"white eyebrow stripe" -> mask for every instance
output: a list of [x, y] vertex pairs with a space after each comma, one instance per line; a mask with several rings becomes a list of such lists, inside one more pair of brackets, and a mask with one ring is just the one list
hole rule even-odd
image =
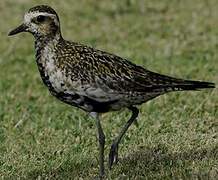
[[56, 15], [44, 12], [39, 12], [35, 11], [37, 12], [29, 12], [24, 15], [24, 22], [27, 23], [31, 22], [32, 19], [40, 15], [45, 16], [56, 17]]

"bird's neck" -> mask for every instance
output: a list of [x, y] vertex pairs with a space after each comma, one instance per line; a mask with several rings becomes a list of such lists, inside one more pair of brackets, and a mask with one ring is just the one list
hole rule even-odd
[[35, 45], [36, 51], [39, 47], [41, 49], [45, 48], [48, 44], [52, 44], [55, 45], [60, 41], [63, 39], [60, 33], [57, 33], [53, 35], [45, 35], [47, 36], [39, 35], [34, 35], [35, 39]]
[[54, 50], [59, 42], [63, 40], [63, 39], [60, 33], [57, 34], [53, 36], [35, 36], [35, 44], [36, 60], [39, 61], [43, 61], [42, 58], [42, 56], [46, 54], [45, 50], [49, 51], [47, 50], [49, 49], [50, 51], [54, 51]]
[[63, 40], [61, 36], [58, 33], [57, 35], [53, 37], [49, 36], [39, 36], [35, 37], [35, 46], [36, 56], [36, 60], [41, 77], [45, 85], [46, 84], [50, 89], [52, 88], [51, 84], [49, 80], [49, 75], [55, 66], [55, 61], [57, 60], [55, 52], [57, 48], [58, 43]]

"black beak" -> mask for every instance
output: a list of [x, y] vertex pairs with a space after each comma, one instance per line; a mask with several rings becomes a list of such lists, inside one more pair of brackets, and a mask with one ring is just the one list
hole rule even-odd
[[24, 24], [22, 24], [16, 28], [8, 33], [8, 36], [11, 36], [22, 32], [26, 32], [27, 28], [28, 27]]

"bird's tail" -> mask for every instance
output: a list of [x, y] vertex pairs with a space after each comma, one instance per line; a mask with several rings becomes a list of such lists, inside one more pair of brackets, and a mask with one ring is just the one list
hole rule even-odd
[[146, 91], [155, 92], [165, 93], [175, 91], [181, 91], [198, 90], [211, 88], [215, 88], [215, 84], [211, 82], [200, 81], [188, 80], [177, 78], [172, 77], [164, 75], [163, 75], [153, 72], [148, 71], [146, 72], [149, 76], [155, 82], [150, 87], [146, 87]]
[[184, 89], [184, 91], [189, 90], [198, 90], [210, 88], [215, 88], [215, 84], [210, 82], [198, 81], [184, 80], [184, 81], [177, 83], [179, 84], [174, 84], [173, 86], [173, 90], [183, 91]]
[[179, 79], [171, 79], [171, 81], [166, 82], [166, 80], [163, 84], [153, 85], [151, 86], [153, 87], [148, 87], [147, 86], [146, 91], [151, 92], [157, 92], [157, 94], [162, 94], [174, 91], [196, 91], [204, 89], [213, 88], [215, 88], [215, 84], [210, 82], [198, 81], [185, 80]]

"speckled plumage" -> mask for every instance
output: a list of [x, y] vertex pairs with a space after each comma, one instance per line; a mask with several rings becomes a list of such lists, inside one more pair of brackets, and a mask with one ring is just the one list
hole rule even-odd
[[[43, 62], [46, 64], [54, 60], [54, 67], [49, 66], [41, 73], [43, 79], [49, 80], [43, 82], [50, 87], [51, 93], [63, 101], [69, 104], [71, 104], [90, 112], [94, 111], [97, 112], [106, 112], [110, 110], [118, 110], [124, 107], [128, 107], [134, 105], [143, 103], [157, 96], [171, 91], [186, 90], [190, 88], [194, 90], [198, 88], [198, 86], [194, 87], [192, 81], [187, 81], [166, 76], [151, 72], [126, 60], [112, 54], [91, 48], [77, 43], [66, 41], [60, 37], [60, 40], [53, 40], [44, 45], [44, 51], [42, 47], [40, 48], [42, 52], [37, 52], [37, 61], [39, 68], [45, 68]], [[36, 44], [36, 49], [41, 46]], [[42, 75], [44, 72], [48, 74], [45, 76]], [[53, 56], [53, 60], [49, 56], [49, 54]], [[55, 86], [58, 82], [59, 86]], [[70, 98], [70, 94], [72, 94], [72, 98]]]
[[97, 119], [97, 124], [99, 136], [100, 152], [100, 175], [104, 174], [103, 154], [104, 152], [104, 134], [96, 113], [101, 113], [115, 110], [119, 110], [123, 108], [128, 108], [133, 112], [132, 116], [112, 145], [109, 157], [109, 167], [111, 167], [114, 161], [118, 156], [118, 145], [123, 135], [138, 115], [138, 110], [134, 106], [144, 103], [149, 100], [165, 93], [175, 91], [192, 90], [196, 90], [204, 88], [213, 88], [215, 84], [207, 82], [192, 81], [180, 79], [158, 74], [147, 70], [140, 66], [138, 66], [125, 59], [115, 55], [102, 51], [77, 43], [64, 40], [61, 35], [59, 19], [57, 13], [50, 7], [42, 5], [31, 8], [24, 16], [24, 23], [16, 29], [10, 32], [9, 36], [24, 31], [31, 32], [35, 38], [36, 60], [40, 74], [44, 83], [48, 88], [52, 95], [66, 103], [80, 108], [88, 112]]

